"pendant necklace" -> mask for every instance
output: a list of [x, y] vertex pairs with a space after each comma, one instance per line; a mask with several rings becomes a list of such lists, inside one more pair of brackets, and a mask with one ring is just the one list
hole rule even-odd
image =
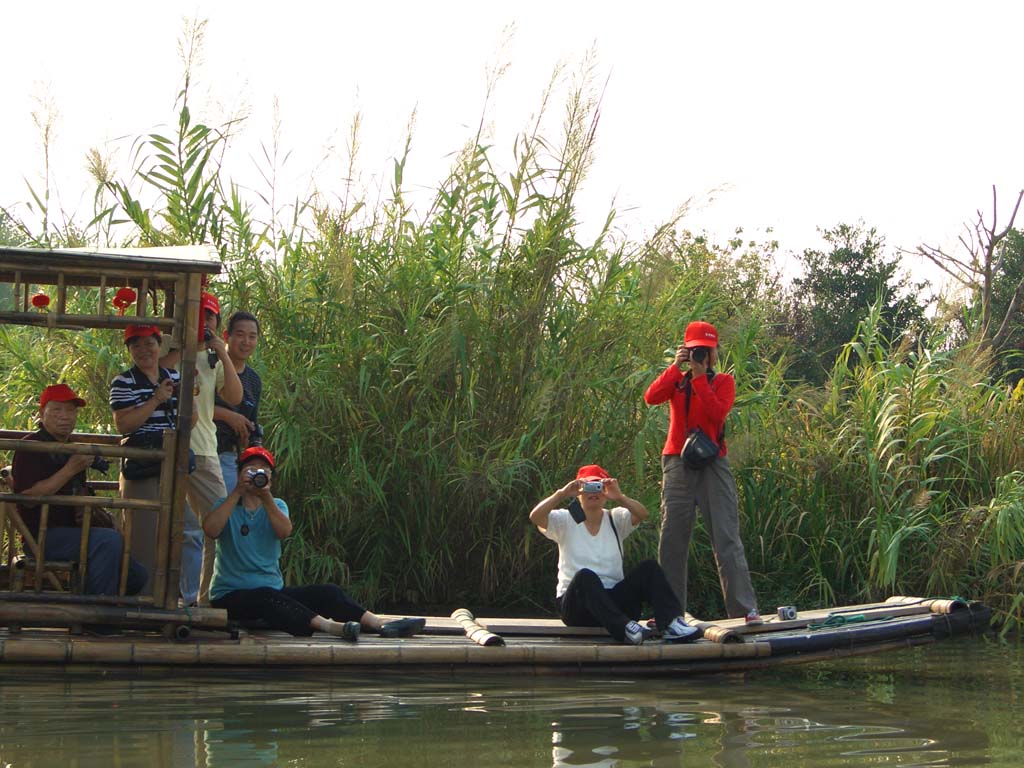
[[[241, 536], [246, 536], [250, 533], [250, 528], [247, 521], [243, 523], [240, 529]], [[251, 510], [253, 511], [243, 508], [249, 520], [254, 520], [257, 510]]]

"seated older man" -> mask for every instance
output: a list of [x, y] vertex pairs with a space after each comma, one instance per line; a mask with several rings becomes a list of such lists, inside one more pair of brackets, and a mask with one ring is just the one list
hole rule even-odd
[[[86, 485], [86, 470], [92, 466], [96, 458], [91, 455], [29, 452], [15, 451], [11, 471], [14, 492], [31, 496], [75, 495], [92, 494]], [[124, 539], [118, 531], [94, 519], [89, 532], [85, 590], [87, 594], [118, 594]], [[59, 384], [45, 387], [40, 398], [40, 428], [23, 439], [35, 441], [67, 443], [76, 425], [78, 408], [87, 405], [67, 384]], [[44, 555], [47, 560], [76, 560], [80, 552], [82, 508], [65, 505], [51, 505], [48, 513]], [[146, 583], [148, 573], [142, 565], [130, 558], [126, 587], [127, 595], [138, 594]], [[40, 524], [40, 504], [18, 503], [18, 510], [29, 531], [38, 539]]]

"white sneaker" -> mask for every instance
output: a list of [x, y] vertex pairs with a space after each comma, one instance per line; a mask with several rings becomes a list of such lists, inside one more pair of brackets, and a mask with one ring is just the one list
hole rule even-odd
[[649, 631], [634, 621], [630, 621], [625, 626], [625, 643], [640, 646], [650, 635]]
[[664, 643], [679, 643], [686, 642], [698, 639], [702, 634], [700, 628], [688, 624], [683, 617], [676, 617], [670, 624], [663, 636]]

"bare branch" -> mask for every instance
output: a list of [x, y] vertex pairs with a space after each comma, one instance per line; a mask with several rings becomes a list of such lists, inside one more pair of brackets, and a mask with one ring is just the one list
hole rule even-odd
[[1024, 291], [1024, 278], [1017, 285], [1005, 315], [997, 332], [992, 339], [991, 345], [996, 351], [1000, 351], [1005, 343], [1011, 329], [1011, 321], [1016, 314]]

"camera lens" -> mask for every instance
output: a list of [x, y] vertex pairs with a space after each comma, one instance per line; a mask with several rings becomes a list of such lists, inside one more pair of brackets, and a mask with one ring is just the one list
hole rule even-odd
[[705, 347], [697, 347], [691, 350], [691, 357], [694, 361], [699, 362], [703, 362], [707, 358], [709, 349]]

